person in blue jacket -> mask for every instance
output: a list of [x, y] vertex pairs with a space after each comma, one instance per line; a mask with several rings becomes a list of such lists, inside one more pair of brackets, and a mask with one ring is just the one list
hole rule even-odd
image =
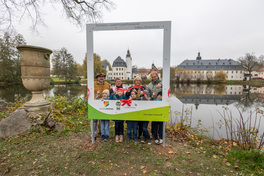
[[[114, 120], [115, 124], [115, 142], [123, 142], [124, 128], [124, 120]], [[112, 93], [109, 98], [109, 100], [120, 100], [125, 99], [126, 101], [126, 96], [125, 96], [123, 91], [121, 90], [117, 90], [117, 93], [115, 94]]]

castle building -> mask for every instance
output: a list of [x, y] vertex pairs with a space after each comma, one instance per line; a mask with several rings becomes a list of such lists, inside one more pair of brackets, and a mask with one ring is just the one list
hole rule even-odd
[[197, 60], [184, 60], [181, 64], [176, 67], [180, 69], [178, 69], [175, 74], [176, 79], [181, 80], [209, 80], [214, 79], [216, 73], [222, 70], [223, 72], [227, 74], [226, 79], [227, 80], [243, 80], [244, 78], [244, 70], [243, 68], [238, 62], [231, 59], [218, 59], [202, 60], [202, 58], [199, 51], [197, 58], [195, 59]]
[[137, 66], [133, 65], [132, 67], [132, 58], [129, 50], [127, 50], [126, 59], [126, 61], [125, 61], [119, 56], [114, 60], [112, 66], [112, 70], [109, 70], [109, 67], [105, 64], [107, 72], [106, 79], [111, 80], [113, 80], [117, 78], [117, 77], [121, 79], [122, 80], [130, 80], [135, 78], [138, 76], [142, 78], [149, 78], [152, 71], [156, 71], [160, 78], [160, 72], [152, 62], [152, 64], [151, 69], [138, 69]]
[[112, 65], [112, 70], [109, 70], [108, 66], [107, 69], [106, 67], [107, 73], [106, 79], [116, 79], [117, 77], [123, 80], [128, 80], [133, 79], [132, 76], [132, 58], [128, 49], [127, 51], [126, 58], [126, 62], [119, 56], [115, 59]]

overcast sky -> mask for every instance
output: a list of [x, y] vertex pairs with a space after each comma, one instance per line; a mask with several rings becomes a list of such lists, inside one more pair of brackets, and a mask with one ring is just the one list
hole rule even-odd
[[[172, 21], [171, 50], [171, 66], [179, 65], [184, 59], [195, 59], [199, 50], [203, 59], [221, 59], [230, 58], [236, 60], [247, 52], [254, 53], [258, 57], [264, 54], [264, 0], [161, 0], [135, 0], [131, 1], [125, 0], [112, 0], [115, 4], [115, 8], [110, 11], [104, 11], [103, 22], [107, 23], [126, 22], [165, 21]], [[107, 59], [112, 64], [113, 60], [119, 56], [124, 59], [129, 48], [133, 61], [133, 65], [141, 67], [149, 68], [153, 61], [157, 67], [162, 67], [162, 47], [163, 35], [162, 30], [151, 30], [147, 31], [125, 31], [95, 32], [94, 51], [103, 59]], [[81, 30], [66, 20], [62, 13], [62, 9], [58, 7], [55, 9], [49, 6], [45, 6], [44, 16], [47, 27], [39, 27], [40, 36], [33, 35], [28, 28], [29, 24], [24, 20], [17, 29], [17, 32], [22, 34], [29, 45], [34, 45], [48, 48], [53, 50], [66, 47], [78, 63], [82, 64], [86, 50], [86, 30]]]

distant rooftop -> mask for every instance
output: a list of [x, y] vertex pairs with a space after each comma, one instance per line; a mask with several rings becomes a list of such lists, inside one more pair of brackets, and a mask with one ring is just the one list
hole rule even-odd
[[114, 61], [112, 67], [127, 67], [126, 63], [119, 55]]
[[201, 60], [202, 59], [199, 52], [196, 60], [184, 60], [181, 64], [177, 66], [177, 68], [181, 68], [185, 70], [244, 70], [243, 68], [238, 62], [231, 59], [219, 59]]

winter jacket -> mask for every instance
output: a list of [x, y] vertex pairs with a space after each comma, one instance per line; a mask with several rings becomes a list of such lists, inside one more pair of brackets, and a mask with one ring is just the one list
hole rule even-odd
[[[150, 100], [156, 100], [157, 98], [157, 96], [158, 92], [162, 91], [162, 87], [158, 89], [158, 88], [155, 87], [159, 84], [163, 85], [162, 84], [162, 80], [159, 79], [155, 82], [151, 81], [151, 83], [149, 83], [148, 88], [148, 96]], [[152, 99], [152, 95], [155, 91], [155, 95]]]
[[[128, 87], [133, 89], [130, 89], [130, 90], [126, 92], [126, 96], [128, 100], [130, 96], [132, 91], [135, 90], [136, 90], [137, 94], [137, 96], [136, 100], [145, 100], [145, 99], [144, 95], [140, 95], [140, 91], [142, 91], [143, 91], [143, 87], [142, 89], [141, 87], [139, 91], [139, 88], [133, 88], [131, 87], [135, 87], [133, 86]], [[148, 93], [147, 95], [147, 91], [145, 88], [144, 91], [146, 95], [147, 97]]]
[[106, 89], [110, 91], [110, 84], [105, 81], [104, 80], [103, 84], [99, 84], [98, 81], [94, 81], [94, 96], [95, 98], [98, 91], [99, 90], [100, 90], [100, 94], [98, 98], [100, 98], [98, 99], [102, 98], [102, 94], [103, 90], [105, 90]]
[[117, 95], [119, 94], [115, 94], [114, 97], [112, 93], [109, 98], [109, 100], [120, 100], [125, 99], [126, 101], [126, 96], [124, 95], [120, 97], [120, 96]]
[[[121, 86], [116, 86], [115, 84], [115, 86], [111, 88], [110, 93], [111, 95], [113, 92], [117, 93], [118, 88], [126, 89], [124, 88], [126, 87], [123, 87], [122, 83]], [[124, 93], [125, 95], [125, 92]]]

